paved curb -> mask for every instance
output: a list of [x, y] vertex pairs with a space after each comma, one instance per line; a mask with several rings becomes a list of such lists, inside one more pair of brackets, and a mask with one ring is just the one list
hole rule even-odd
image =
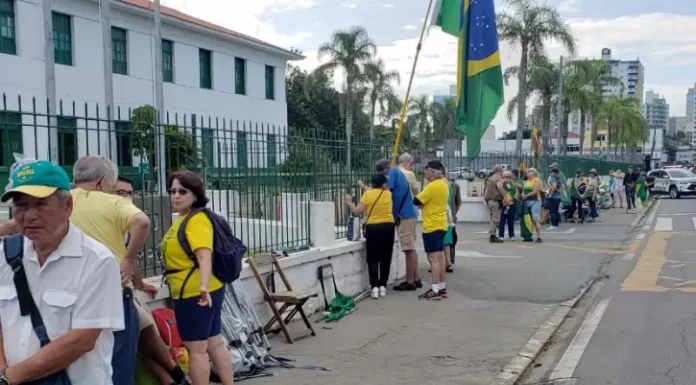
[[518, 352], [516, 356], [509, 362], [490, 384], [493, 385], [515, 385], [521, 377], [548, 343], [553, 335], [558, 329], [578, 302], [592, 286], [597, 281], [593, 280], [584, 287], [577, 296], [558, 305], [556, 309], [546, 321], [541, 326], [538, 330]]
[[632, 221], [631, 226], [629, 233], [633, 232], [638, 227], [642, 226], [642, 225], [641, 221], [652, 211], [656, 203], [659, 198], [655, 198], [650, 200], [650, 202], [648, 208], [641, 214], [637, 215], [635, 219]]

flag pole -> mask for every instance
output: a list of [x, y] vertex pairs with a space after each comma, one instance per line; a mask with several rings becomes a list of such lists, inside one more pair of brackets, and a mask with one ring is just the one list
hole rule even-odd
[[415, 71], [422, 45], [423, 40], [428, 24], [432, 7], [434, 0], [429, 0], [429, 2], [425, 18], [423, 23], [418, 42], [410, 76], [405, 96], [400, 115], [399, 123], [393, 148], [391, 164], [392, 168], [396, 164], [396, 160], [398, 155], [398, 149], [403, 128], [406, 112], [408, 107], [409, 97], [415, 73]]

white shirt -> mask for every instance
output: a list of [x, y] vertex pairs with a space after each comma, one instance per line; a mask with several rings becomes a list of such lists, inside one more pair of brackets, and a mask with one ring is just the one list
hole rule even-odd
[[[42, 316], [49, 338], [53, 341], [73, 329], [103, 329], [93, 350], [81, 357], [67, 369], [73, 385], [112, 385], [112, 372], [111, 363], [113, 347], [113, 331], [124, 330], [124, 318], [119, 266], [110, 250], [93, 239], [83, 234], [78, 228], [71, 224], [68, 233], [59, 246], [48, 258], [43, 267], [39, 267], [38, 258], [31, 241], [25, 237], [23, 263], [31, 292]], [[4, 250], [0, 250], [0, 320], [3, 337], [5, 355], [10, 366], [22, 361], [36, 353], [41, 346], [33, 330], [29, 316], [21, 317], [12, 272], [5, 259]]]

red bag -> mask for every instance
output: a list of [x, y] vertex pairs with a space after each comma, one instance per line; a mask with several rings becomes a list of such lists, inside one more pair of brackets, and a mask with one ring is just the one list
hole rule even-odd
[[180, 348], [184, 347], [183, 343], [178, 331], [174, 312], [172, 309], [164, 308], [157, 308], [152, 311], [152, 315], [156, 326], [159, 332], [160, 336], [167, 346], [176, 348]]

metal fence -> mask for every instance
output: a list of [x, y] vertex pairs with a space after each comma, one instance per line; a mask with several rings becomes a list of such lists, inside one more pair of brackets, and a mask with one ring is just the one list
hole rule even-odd
[[344, 203], [345, 192], [358, 193], [355, 182], [369, 177], [375, 161], [391, 152], [391, 148], [365, 137], [353, 136], [351, 146], [352, 169], [348, 171], [344, 165], [347, 154], [345, 136], [340, 126], [333, 132], [320, 132], [310, 129], [289, 129], [285, 126], [188, 114], [157, 114], [151, 106], [111, 111], [95, 104], [58, 103], [55, 114], [47, 114], [47, 105], [36, 100], [8, 99], [4, 94], [0, 103], [0, 181], [7, 180], [16, 153], [28, 158], [52, 160], [60, 165], [72, 176], [72, 166], [79, 157], [87, 155], [107, 155], [118, 164], [120, 175], [133, 180], [135, 192], [134, 202], [151, 217], [152, 228], [146, 249], [141, 254], [140, 267], [145, 277], [161, 273], [160, 263], [154, 256], [155, 247], [172, 223], [173, 212], [159, 177], [160, 163], [164, 164], [165, 174], [182, 169], [192, 170], [204, 178], [211, 209], [227, 217], [235, 234], [247, 244], [251, 254], [267, 251], [307, 248], [310, 242], [309, 200], [330, 201], [334, 203], [337, 221], [325, 225], [335, 227], [336, 238], [345, 237], [347, 212]]

